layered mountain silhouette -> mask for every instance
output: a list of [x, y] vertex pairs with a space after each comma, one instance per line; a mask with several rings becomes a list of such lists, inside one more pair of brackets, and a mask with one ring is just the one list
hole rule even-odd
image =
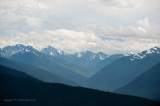
[[134, 54], [127, 56], [121, 58], [108, 65], [101, 70], [93, 76], [86, 82], [86, 86], [92, 88], [108, 91], [114, 91], [119, 88], [120, 88], [134, 80], [137, 77], [141, 74], [149, 69], [153, 66], [160, 62], [160, 48], [156, 47], [146, 51], [144, 51], [140, 53], [136, 54]]
[[125, 55], [121, 54], [116, 54], [112, 55], [99, 62], [95, 65], [91, 68], [93, 69], [98, 70], [100, 70], [104, 67], [110, 64], [116, 60], [121, 58]]
[[32, 76], [36, 78], [45, 82], [48, 82], [61, 83], [74, 86], [78, 85], [74, 82], [67, 79], [63, 77], [49, 72], [38, 68], [36, 68], [32, 66], [17, 62], [10, 60], [0, 57], [0, 65], [5, 66], [10, 68], [15, 69], [19, 71], [21, 71], [27, 73], [27, 74]]
[[[48, 48], [45, 48], [40, 52], [32, 47], [30, 46], [25, 46], [21, 44], [18, 44], [14, 46], [7, 46], [1, 49], [0, 50], [0, 56], [16, 61], [31, 65], [35, 67], [41, 68], [43, 69], [54, 73], [65, 77], [76, 82], [77, 81], [78, 83], [85, 80], [87, 76], [88, 77], [89, 77], [99, 71], [102, 67], [111, 63], [117, 59], [123, 56], [124, 55], [115, 55], [109, 56], [101, 52], [97, 53], [95, 53], [88, 51], [72, 54], [68, 54], [62, 51], [55, 49], [54, 47], [48, 46]], [[55, 68], [57, 69], [55, 72]], [[65, 67], [65, 72], [64, 70]]]
[[[133, 54], [126, 56], [121, 54], [117, 54], [109, 56], [101, 52], [95, 53], [88, 51], [72, 54], [68, 54], [63, 51], [58, 50], [50, 46], [49, 46], [41, 51], [39, 51], [30, 46], [26, 46], [19, 44], [13, 46], [8, 46], [0, 49], [0, 63], [1, 67], [4, 66], [15, 70], [22, 71], [35, 78], [28, 79], [34, 81], [38, 79], [39, 82], [58, 83], [70, 85], [75, 86], [82, 86], [86, 87], [100, 90], [113, 92], [137, 96], [144, 97], [155, 100], [159, 100], [159, 79], [158, 77], [160, 68], [158, 63], [160, 63], [160, 48], [156, 47], [150, 49], [137, 54]], [[12, 73], [8, 76], [20, 77]], [[4, 73], [8, 75], [8, 73]]]
[[146, 99], [141, 98], [137, 97], [123, 95], [104, 92], [85, 88], [67, 86], [62, 84], [48, 83], [43, 82], [32, 77], [22, 72], [18, 71], [2, 66], [0, 66], [0, 86], [1, 84], [0, 91], [0, 104], [2, 105], [23, 106], [38, 106], [42, 105], [49, 106], [53, 105], [58, 106], [70, 105], [69, 106], [75, 105], [73, 106], [81, 105], [86, 106], [84, 105], [91, 106], [105, 106], [103, 105], [115, 106], [119, 105], [124, 106], [156, 106], [160, 105], [160, 103]]
[[132, 82], [117, 90], [115, 91], [118, 93], [120, 93], [125, 94], [138, 96], [142, 97], [146, 97], [150, 99], [157, 100], [159, 100], [160, 102], [160, 63], [158, 63], [158, 64], [154, 66], [150, 69], [139, 76], [134, 80]]
[[84, 80], [87, 78], [81, 74], [81, 70], [83, 70], [83, 68], [81, 68], [81, 67], [74, 64], [69, 63], [69, 62], [62, 59], [57, 58], [52, 56], [46, 55], [38, 51], [32, 47], [30, 46], [26, 46], [25, 48], [18, 52], [8, 57], [7, 58], [12, 60], [26, 64], [42, 69], [50, 72], [64, 77], [75, 82], [79, 83], [79, 81]]
[[117, 59], [121, 57], [123, 57], [123, 55], [122, 54], [110, 55], [112, 56], [107, 55], [102, 52], [94, 53], [89, 51], [85, 51], [77, 53], [72, 54], [68, 54], [63, 51], [58, 50], [53, 47], [49, 46], [48, 47], [43, 49], [44, 50], [41, 50], [42, 53], [56, 57], [64, 59], [70, 62], [71, 63], [78, 64], [79, 66], [83, 67], [88, 70], [87, 71], [83, 71], [87, 76], [91, 76], [100, 70], [100, 69], [116, 60]]
[[68, 54], [63, 51], [60, 51], [54, 48], [55, 47], [47, 46], [49, 47], [45, 48], [41, 51], [42, 53], [56, 57], [67, 60], [68, 61], [71, 63], [77, 64], [82, 67], [83, 67], [88, 71], [83, 71], [83, 73], [87, 75], [89, 77], [94, 74], [98, 71], [100, 70], [93, 68], [93, 66], [94, 66], [101, 61], [108, 57], [107, 55], [101, 52], [97, 53], [94, 53], [89, 51], [79, 52], [81, 53]]

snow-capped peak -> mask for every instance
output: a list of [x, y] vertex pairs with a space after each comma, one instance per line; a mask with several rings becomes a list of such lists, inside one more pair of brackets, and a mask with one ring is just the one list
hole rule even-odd
[[8, 57], [21, 51], [24, 50], [25, 46], [21, 44], [18, 44], [14, 46], [7, 46], [1, 49], [0, 50], [0, 55], [3, 57]]
[[155, 47], [153, 48], [152, 48], [148, 50], [147, 49], [147, 54], [151, 54], [154, 53], [159, 54], [160, 52], [160, 48], [156, 47]]
[[26, 49], [25, 50], [26, 52], [30, 52], [30, 50]]
[[135, 54], [131, 54], [131, 56], [130, 60], [132, 60], [132, 61], [136, 59], [142, 59], [146, 57], [147, 55], [154, 54], [160, 54], [160, 48], [158, 47], [154, 47], [148, 50], [143, 51], [140, 53]]
[[75, 53], [76, 57], [85, 59], [86, 60], [91, 61], [96, 60], [100, 61], [105, 59], [106, 57], [107, 59], [107, 55], [102, 52], [95, 53], [88, 51], [82, 51], [84, 52]]
[[53, 56], [54, 56], [54, 53], [51, 51], [49, 54]]
[[95, 56], [97, 55], [93, 54], [90, 59], [91, 60], [95, 59], [97, 57]]
[[17, 53], [23, 54], [26, 53], [32, 53], [38, 56], [39, 56], [39, 51], [35, 49], [31, 46], [27, 46], [22, 50]]
[[100, 60], [104, 60], [105, 58], [110, 57], [102, 52], [98, 52], [97, 55], [98, 56]]
[[21, 44], [18, 44], [14, 46], [7, 46], [1, 49], [0, 50], [0, 55], [3, 57], [9, 57], [15, 54], [19, 53], [23, 54], [26, 53], [30, 53], [31, 52], [37, 55], [38, 55], [38, 51], [31, 46], [25, 46]]
[[100, 55], [100, 60], [104, 60], [105, 58]]
[[60, 54], [64, 54], [63, 51], [58, 50], [57, 52]]
[[42, 49], [44, 50], [41, 50], [42, 53], [53, 56], [60, 55], [66, 55], [68, 54], [63, 51], [59, 50], [58, 50], [51, 46], [47, 46], [49, 47]]

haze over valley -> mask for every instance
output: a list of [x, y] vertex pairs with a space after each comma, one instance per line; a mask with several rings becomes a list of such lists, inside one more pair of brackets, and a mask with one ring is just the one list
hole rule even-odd
[[160, 12], [160, 0], [66, 0], [4, 0], [0, 0], [0, 105], [27, 106], [38, 106], [42, 105], [49, 106], [67, 106], [65, 105], [73, 106], [118, 106], [160, 106], [160, 19], [159, 10]]

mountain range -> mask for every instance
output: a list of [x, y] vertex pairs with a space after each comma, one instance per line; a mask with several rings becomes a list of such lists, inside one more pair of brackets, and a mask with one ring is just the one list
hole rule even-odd
[[[37, 50], [31, 46], [26, 46], [19, 44], [13, 46], [8, 46], [0, 49], [0, 65], [20, 71], [24, 72], [29, 75], [41, 81], [51, 83], [58, 83], [65, 84], [73, 86], [81, 86], [94, 89], [112, 92], [143, 97], [155, 100], [159, 100], [159, 79], [159, 71], [160, 67], [156, 64], [160, 63], [160, 47], [155, 47], [141, 52], [136, 54], [132, 54], [125, 56], [122, 54], [107, 55], [101, 52], [95, 53], [88, 51], [83, 51], [79, 53], [68, 54], [53, 47], [49, 46], [45, 48], [40, 51]], [[149, 82], [148, 87], [145, 83]]]
[[48, 47], [43, 49], [44, 50], [41, 50], [42, 53], [56, 57], [67, 60], [68, 61], [72, 63], [78, 64], [80, 66], [86, 68], [84, 69], [88, 69], [87, 70], [85, 74], [88, 76], [91, 76], [100, 70], [104, 66], [109, 64], [115, 60], [124, 56], [122, 54], [112, 55], [111, 56], [107, 55], [106, 54], [102, 52], [94, 53], [90, 51], [84, 51], [77, 53], [72, 54], [68, 54], [63, 51], [58, 50], [53, 47], [49, 46]]
[[54, 83], [52, 82], [57, 83], [61, 83], [74, 86], [78, 85], [74, 82], [63, 77], [49, 72], [42, 69], [36, 68], [32, 66], [25, 64], [10, 60], [0, 57], [0, 65], [10, 68], [23, 72], [25, 72], [25, 73], [38, 79], [45, 82], [49, 82]]
[[154, 47], [147, 51], [147, 50], [137, 54], [133, 54], [128, 56], [125, 56], [121, 58], [116, 60], [110, 64], [101, 69], [101, 70], [90, 78], [89, 77], [88, 81], [84, 84], [88, 87], [112, 92], [119, 88], [123, 87], [124, 86], [132, 81], [141, 74], [143, 73], [155, 65], [160, 62], [160, 48], [156, 47]]
[[[53, 47], [49, 46], [48, 47], [43, 49], [40, 51], [37, 50], [30, 46], [25, 46], [21, 44], [18, 44], [14, 46], [7, 46], [3, 48], [0, 49], [0, 56], [10, 59], [20, 62], [26, 63], [35, 66], [29, 62], [30, 61], [32, 60], [28, 60], [29, 59], [29, 57], [27, 57], [27, 59], [25, 59], [21, 57], [21, 61], [18, 57], [18, 60], [17, 57], [21, 56], [19, 55], [29, 54], [29, 53], [38, 57], [39, 58], [46, 57], [44, 58], [50, 57], [48, 58], [53, 59], [54, 57], [54, 61], [60, 62], [60, 64], [67, 65], [66, 67], [70, 66], [71, 67], [78, 73], [82, 75], [82, 76], [89, 77], [96, 73], [97, 72], [106, 65], [111, 63], [117, 59], [123, 57], [123, 55], [122, 54], [118, 55], [115, 55], [109, 56], [101, 52], [95, 53], [88, 51], [86, 51], [78, 53], [72, 54], [68, 54], [62, 51], [58, 50]], [[47, 69], [43, 67], [43, 69], [47, 70], [49, 69]], [[27, 62], [24, 60], [27, 60], [29, 61]], [[39, 68], [39, 66], [36, 66], [37, 67]], [[45, 54], [47, 55], [44, 55]]]
[[99, 91], [85, 88], [77, 87], [73, 87], [61, 84], [49, 83], [45, 83], [32, 77], [28, 75], [23, 72], [17, 71], [0, 65], [0, 86], [1, 84], [0, 91], [0, 105], [24, 106], [38, 106], [43, 105], [52, 106], [50, 105], [63, 106], [65, 105], [74, 106], [80, 105], [85, 106], [83, 105], [90, 106], [105, 106], [103, 105], [115, 106], [119, 105], [124, 106], [159, 106], [160, 104], [159, 102], [157, 102], [142, 98], [117, 94]]
[[22, 50], [18, 52], [13, 54], [6, 58], [8, 59], [19, 62], [29, 65], [45, 70], [54, 74], [56, 74], [64, 77], [68, 79], [78, 83], [79, 81], [87, 79], [86, 78], [86, 77], [79, 73], [83, 72], [81, 70], [85, 71], [84, 70], [84, 68], [81, 68], [81, 67], [74, 64], [70, 63], [69, 62], [52, 56], [48, 55], [42, 53], [30, 46], [25, 46]]

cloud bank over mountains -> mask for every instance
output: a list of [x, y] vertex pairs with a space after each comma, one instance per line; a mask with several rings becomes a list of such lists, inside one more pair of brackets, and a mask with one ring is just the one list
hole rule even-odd
[[55, 47], [68, 53], [72, 53], [81, 51], [88, 50], [95, 52], [101, 51], [110, 54], [118, 53], [139, 52], [146, 49], [150, 48], [154, 46], [160, 46], [160, 15], [158, 12], [160, 8], [158, 4], [160, 4], [159, 0], [100, 0], [77, 0], [79, 1], [71, 0], [32, 0], [0, 0], [0, 37], [1, 41], [0, 44], [0, 48], [9, 45], [14, 45], [18, 43], [21, 43], [25, 45], [30, 45], [38, 49], [41, 49], [50, 45]]

